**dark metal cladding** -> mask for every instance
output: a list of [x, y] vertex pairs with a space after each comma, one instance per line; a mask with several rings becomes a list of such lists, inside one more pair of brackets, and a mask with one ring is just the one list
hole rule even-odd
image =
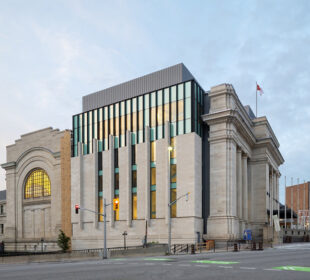
[[112, 104], [147, 93], [163, 88], [176, 84], [188, 81], [194, 79], [193, 75], [192, 75], [182, 62], [178, 64], [164, 69], [129, 81], [94, 93], [87, 95], [83, 97], [83, 112], [84, 112]]

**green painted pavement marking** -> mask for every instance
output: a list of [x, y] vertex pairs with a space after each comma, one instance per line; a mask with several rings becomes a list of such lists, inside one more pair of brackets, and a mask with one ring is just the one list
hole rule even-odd
[[216, 264], [236, 264], [240, 262], [225, 261], [220, 261], [204, 260], [196, 260], [198, 261], [192, 261], [192, 262], [197, 263], [201, 263]]
[[146, 258], [143, 260], [157, 261], [172, 261], [172, 259], [164, 258]]
[[297, 271], [310, 272], [310, 267], [306, 267], [294, 266], [282, 266], [278, 267], [273, 267], [273, 269], [281, 270], [292, 271]]

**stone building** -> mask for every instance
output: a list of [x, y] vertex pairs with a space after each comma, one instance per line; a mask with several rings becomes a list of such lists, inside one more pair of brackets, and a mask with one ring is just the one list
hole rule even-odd
[[[123, 246], [123, 233], [127, 231], [127, 245], [141, 245], [146, 236], [148, 242], [167, 243], [169, 221], [172, 222], [172, 243], [194, 243], [205, 239], [228, 240], [242, 238], [244, 229], [252, 229], [256, 239], [269, 239], [272, 234], [273, 226], [271, 213], [278, 207], [279, 187], [278, 181], [280, 176], [278, 168], [284, 161], [279, 151], [279, 143], [266, 117], [255, 117], [250, 107], [242, 105], [232, 85], [224, 84], [212, 88], [206, 92], [183, 64], [179, 64], [83, 97], [83, 111], [73, 116], [72, 136], [68, 131], [60, 132], [51, 128], [25, 135], [13, 145], [7, 147], [7, 162], [1, 166], [6, 169], [8, 218], [5, 228], [5, 239], [21, 247], [26, 245], [25, 240], [33, 245], [40, 240], [54, 242], [59, 229], [63, 228], [72, 239], [72, 249], [103, 247], [103, 201], [106, 199], [108, 227], [107, 233], [108, 247]], [[46, 197], [44, 187], [37, 198], [34, 189], [28, 192], [28, 179], [35, 170], [43, 170], [50, 181], [50, 193]], [[113, 210], [112, 200], [116, 198], [120, 201], [118, 210]], [[77, 203], [83, 210], [77, 214], [72, 210]]]
[[[64, 194], [66, 187], [62, 178], [66, 176], [64, 173], [70, 174], [70, 165], [66, 164], [66, 157], [70, 164], [70, 131], [64, 131], [54, 130], [51, 127], [23, 135], [13, 145], [7, 146], [7, 163], [1, 165], [6, 171], [6, 221], [4, 229], [4, 240], [7, 250], [22, 251], [30, 251], [59, 250], [56, 241], [60, 228], [69, 229], [66, 234], [70, 235], [71, 225], [70, 219], [66, 221], [66, 216], [70, 216], [70, 206], [65, 209], [66, 205], [70, 200]], [[67, 155], [64, 149], [68, 150]]]
[[6, 220], [6, 190], [2, 190], [4, 191], [0, 191], [0, 242], [2, 242], [4, 237], [4, 227]]

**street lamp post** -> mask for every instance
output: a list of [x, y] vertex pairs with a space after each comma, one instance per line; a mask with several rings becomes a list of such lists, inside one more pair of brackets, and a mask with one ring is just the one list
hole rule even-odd
[[168, 254], [172, 253], [171, 252], [171, 214], [170, 216], [171, 212], [171, 206], [175, 204], [178, 200], [186, 196], [186, 201], [188, 201], [188, 196], [190, 193], [191, 192], [187, 192], [187, 193], [179, 197], [175, 200], [169, 203], [168, 202], [169, 211], [168, 228]]

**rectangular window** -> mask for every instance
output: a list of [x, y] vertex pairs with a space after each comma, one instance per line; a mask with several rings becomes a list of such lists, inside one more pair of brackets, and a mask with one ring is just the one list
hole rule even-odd
[[133, 98], [132, 101], [132, 131], [135, 132], [137, 131], [137, 98]]
[[[102, 214], [103, 214], [103, 200], [102, 196], [98, 196], [98, 203], [99, 213]], [[102, 222], [103, 221], [103, 217], [102, 215], [98, 215], [98, 221]]]
[[119, 160], [118, 149], [114, 149], [114, 167], [117, 168], [119, 167]]
[[115, 181], [114, 184], [115, 185], [114, 189], [117, 190], [119, 189], [119, 173], [115, 173], [114, 176]]
[[3, 206], [2, 204], [0, 207], [0, 214], [3, 214], [4, 213]]
[[171, 183], [175, 183], [177, 182], [177, 178], [176, 175], [177, 177], [176, 170], [176, 164], [171, 164], [170, 167], [170, 173]]
[[119, 103], [116, 103], [115, 106], [114, 110], [115, 116], [114, 118], [115, 122], [115, 136], [119, 136], [120, 135], [119, 122]]
[[115, 106], [111, 105], [109, 107], [109, 132], [110, 135], [114, 135], [114, 107]]
[[132, 151], [131, 149], [132, 153], [132, 157], [131, 159], [132, 161], [132, 165], [136, 165], [136, 145], [132, 145]]
[[132, 193], [132, 219], [135, 220], [137, 219], [137, 193]]
[[156, 189], [155, 191], [151, 191], [151, 219], [155, 219], [156, 217]]
[[151, 143], [151, 162], [155, 162], [156, 160], [156, 143], [157, 142], [153, 141]]
[[127, 100], [126, 103], [126, 129], [129, 131], [131, 131], [131, 100]]
[[104, 140], [105, 138], [104, 145], [104, 150], [107, 150], [107, 145], [109, 133], [108, 126], [109, 128], [108, 121], [108, 107], [105, 107], [104, 110]]
[[164, 122], [169, 121], [170, 121], [170, 106], [169, 102], [170, 104], [169, 88], [168, 88], [164, 90]]
[[[171, 218], [175, 218], [177, 216], [176, 214], [177, 206], [177, 202], [172, 205], [171, 206]], [[170, 193], [171, 197], [171, 202], [175, 201], [177, 199], [177, 195], [176, 188], [173, 189], [172, 188]]]
[[152, 167], [151, 170], [151, 186], [157, 185], [156, 184], [156, 167]]
[[102, 140], [103, 138], [103, 120], [102, 118], [103, 110], [101, 107], [99, 110], [99, 136], [98, 134], [99, 140]]
[[175, 137], [172, 137], [170, 140], [170, 145], [173, 149], [171, 151], [170, 157], [171, 159], [176, 158], [176, 150], [175, 141]]
[[132, 188], [136, 188], [137, 186], [137, 171], [135, 170], [133, 171], [132, 172]]
[[3, 235], [4, 231], [4, 225], [2, 224], [0, 224], [0, 234]]

